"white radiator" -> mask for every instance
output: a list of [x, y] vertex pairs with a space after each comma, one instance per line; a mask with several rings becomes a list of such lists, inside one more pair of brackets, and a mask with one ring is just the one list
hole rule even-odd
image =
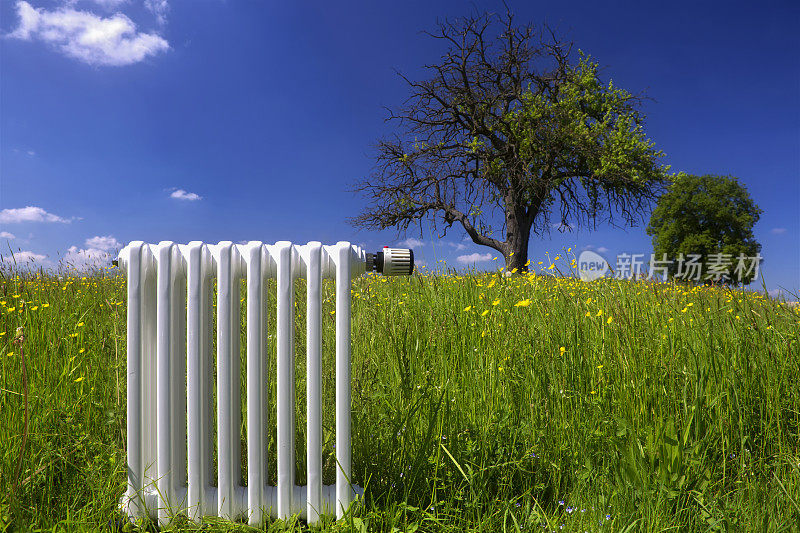
[[[119, 264], [127, 274], [128, 294], [127, 335], [127, 427], [128, 489], [120, 504], [131, 518], [148, 515], [162, 524], [180, 512], [195, 520], [208, 515], [232, 519], [245, 517], [250, 524], [260, 524], [266, 516], [286, 518], [297, 513], [311, 524], [328, 512], [341, 518], [361, 489], [351, 483], [351, 451], [350, 308], [351, 278], [374, 269], [388, 275], [409, 274], [413, 268], [413, 251], [386, 248], [379, 254], [369, 254], [345, 241], [326, 247], [315, 241], [299, 247], [284, 241], [271, 245], [255, 242], [239, 245], [224, 241], [215, 245], [193, 242], [188, 244], [131, 242], [119, 255]], [[336, 485], [322, 486], [321, 361], [322, 322], [321, 279], [335, 278], [336, 365], [335, 448]], [[307, 279], [307, 486], [295, 486], [294, 355], [294, 279]], [[276, 335], [277, 429], [277, 487], [267, 484], [268, 374], [266, 280], [277, 277]], [[240, 310], [240, 281], [246, 278], [247, 485], [241, 485]], [[214, 311], [212, 300], [214, 278], [217, 284], [216, 316], [217, 484], [212, 486], [212, 431], [213, 361], [211, 352]]]

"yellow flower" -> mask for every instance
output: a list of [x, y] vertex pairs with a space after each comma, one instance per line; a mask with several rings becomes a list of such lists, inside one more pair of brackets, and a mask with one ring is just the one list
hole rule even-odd
[[607, 320], [607, 324], [611, 324], [613, 320], [613, 318], [609, 316]]
[[548, 268], [548, 270], [551, 270], [555, 268], [555, 264], [551, 264]]
[[85, 348], [81, 348], [79, 351], [79, 355], [81, 353], [83, 353], [85, 352]]
[[602, 309], [599, 309], [596, 315], [597, 316], [601, 316], [603, 313]]
[[585, 314], [585, 317], [590, 317], [590, 313], [588, 310]]
[[76, 382], [80, 382], [84, 380], [84, 376], [83, 378], [82, 376], [77, 378], [73, 381]]
[[494, 280], [493, 278], [490, 283], [487, 286], [487, 288], [490, 288], [494, 286], [496, 282], [495, 278]]
[[561, 346], [560, 349], [560, 353], [562, 354], [566, 353], [564, 352], [566, 351], [564, 346]]
[[531, 301], [530, 299], [524, 299], [526, 300], [521, 300], [515, 304], [515, 307], [526, 307], [530, 305]]
[[77, 325], [77, 327], [82, 327], [84, 326], [84, 322], [79, 322]]
[[492, 303], [493, 306], [499, 305], [500, 301], [499, 299], [495, 299]]
[[35, 311], [38, 310], [39, 307], [37, 306], [33, 306], [32, 308], [31, 306], [31, 311]]
[[470, 305], [463, 309], [463, 312], [467, 312], [471, 310], [472, 308], [472, 306]]
[[14, 307], [9, 307], [8, 309], [7, 307], [7, 312], [9, 313], [13, 312], [16, 308]]
[[525, 265], [526, 267], [530, 265], [531, 261], [529, 260], [528, 260]]
[[10, 357], [14, 355], [14, 352], [8, 352], [7, 356]]
[[42, 308], [46, 308], [50, 306], [50, 304], [48, 303], [44, 303], [46, 304], [42, 304]]
[[484, 310], [481, 314], [482, 317], [487, 315], [489, 312], [488, 308], [487, 310]]
[[603, 368], [603, 367], [602, 363], [601, 365], [598, 365], [597, 368], [598, 370]]

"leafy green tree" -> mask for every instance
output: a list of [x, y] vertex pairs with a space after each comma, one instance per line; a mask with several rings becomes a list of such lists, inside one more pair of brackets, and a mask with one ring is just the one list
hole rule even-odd
[[695, 273], [687, 265], [692, 255], [699, 256], [696, 262], [702, 265], [702, 271], [695, 281], [748, 284], [758, 272], [761, 246], [755, 239], [752, 229], [762, 212], [749, 195], [745, 187], [734, 177], [709, 175], [697, 176], [682, 173], [675, 178], [665, 194], [660, 197], [652, 213], [647, 232], [653, 239], [655, 259], [666, 259], [664, 266], [670, 275], [679, 278], [691, 278]]
[[390, 112], [389, 120], [397, 120], [400, 129], [393, 139], [382, 139], [377, 145], [377, 161], [373, 173], [353, 188], [367, 198], [368, 206], [350, 223], [368, 229], [396, 228], [403, 234], [410, 225], [427, 219], [442, 236], [457, 222], [476, 244], [492, 247], [504, 255], [507, 269], [526, 270], [529, 237], [558, 228], [594, 227], [598, 221], [634, 225], [651, 206], [668, 181], [667, 168], [658, 162], [663, 155], [643, 133], [644, 116], [638, 110], [641, 99], [601, 79], [597, 64], [582, 53], [575, 59], [571, 43], [559, 40], [549, 28], [516, 27], [509, 12], [504, 18], [489, 14], [440, 23], [438, 31], [427, 34], [448, 47], [439, 63], [426, 66], [431, 76], [425, 81], [413, 81], [400, 74], [412, 91], [402, 108]]

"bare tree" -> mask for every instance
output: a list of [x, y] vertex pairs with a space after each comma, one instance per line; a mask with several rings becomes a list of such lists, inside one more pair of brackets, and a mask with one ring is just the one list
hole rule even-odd
[[[508, 270], [526, 270], [530, 235], [548, 232], [555, 213], [558, 227], [595, 226], [598, 220], [636, 224], [667, 181], [667, 168], [657, 165], [662, 153], [655, 150], [642, 131], [643, 116], [636, 110], [641, 99], [599, 80], [598, 65], [582, 53], [573, 61], [572, 43], [560, 41], [550, 28], [516, 27], [510, 12], [503, 17], [487, 14], [439, 23], [437, 32], [425, 34], [446, 44], [447, 50], [439, 64], [425, 66], [432, 77], [419, 83], [399, 74], [409, 85], [412, 95], [386, 120], [397, 120], [402, 134], [377, 143], [377, 163], [370, 177], [356, 183], [353, 190], [364, 195], [370, 203], [359, 216], [349, 219], [354, 226], [371, 229], [395, 227], [404, 234], [412, 222], [430, 221], [442, 237], [457, 221], [476, 244], [492, 247], [504, 255]], [[504, 214], [498, 237], [490, 221], [498, 208]]]

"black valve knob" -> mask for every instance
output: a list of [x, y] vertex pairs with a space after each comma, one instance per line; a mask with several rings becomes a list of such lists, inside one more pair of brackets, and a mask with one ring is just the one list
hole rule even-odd
[[366, 253], [366, 272], [376, 271], [386, 276], [392, 276], [411, 275], [414, 267], [414, 257], [413, 250], [408, 249], [384, 247], [383, 250], [374, 254]]

